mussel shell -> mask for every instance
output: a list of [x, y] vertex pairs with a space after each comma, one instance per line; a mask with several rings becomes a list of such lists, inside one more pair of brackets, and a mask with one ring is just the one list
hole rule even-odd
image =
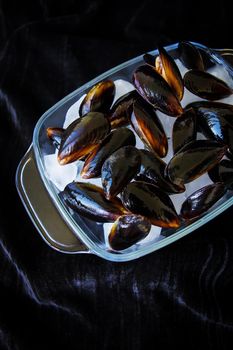
[[121, 192], [126, 185], [131, 181], [139, 170], [141, 162], [140, 152], [135, 147], [131, 146], [126, 146], [119, 149], [115, 152], [104, 162], [101, 173], [102, 183], [103, 188], [106, 198], [110, 199], [114, 197]]
[[46, 130], [48, 138], [52, 141], [57, 148], [58, 148], [61, 142], [64, 131], [64, 129], [63, 128], [53, 127], [48, 127]]
[[143, 58], [144, 62], [154, 67], [155, 65], [155, 57], [151, 54], [147, 53], [143, 55]]
[[159, 73], [157, 73], [155, 69], [149, 65], [143, 65], [138, 67], [135, 71], [133, 75], [133, 83], [135, 87], [141, 96], [155, 108], [159, 109], [162, 112], [170, 116], [179, 116], [183, 111], [179, 101], [168, 84]]
[[117, 250], [121, 250], [126, 249], [143, 239], [149, 234], [151, 227], [150, 222], [143, 217], [138, 215], [132, 215], [128, 215], [120, 216], [113, 225], [110, 232], [109, 238], [109, 243], [112, 249]]
[[224, 159], [219, 163], [218, 171], [220, 180], [221, 181], [225, 184], [227, 188], [232, 189], [233, 189], [233, 161], [232, 161]]
[[202, 98], [209, 100], [216, 100], [221, 99], [228, 96], [232, 94], [231, 88], [223, 81], [215, 76], [203, 71], [197, 70], [191, 70], [186, 72], [184, 76], [184, 84], [187, 89], [194, 94]]
[[157, 154], [162, 157], [166, 156], [168, 148], [168, 144], [166, 135], [162, 125], [153, 107], [144, 101], [138, 101], [133, 104], [133, 111], [131, 115], [131, 124], [136, 132], [140, 138], [150, 149]]
[[204, 65], [203, 60], [201, 54], [197, 48], [192, 44], [191, 43], [186, 41], [183, 41], [179, 43], [178, 47], [179, 55], [179, 59], [185, 67], [189, 69], [193, 69], [204, 70]]
[[95, 148], [96, 144], [103, 140], [107, 135], [110, 131], [110, 124], [104, 114], [97, 112], [91, 112], [83, 117], [76, 120], [64, 131], [58, 154], [58, 160], [61, 165], [67, 164], [72, 162], [81, 158], [90, 152]]
[[166, 163], [159, 157], [155, 154], [147, 150], [140, 150], [141, 160], [141, 165], [140, 170], [135, 179], [137, 180], [151, 183], [157, 186], [162, 190], [168, 193], [180, 193], [185, 191], [184, 185], [179, 186], [171, 183], [169, 179], [165, 173]]
[[110, 201], [105, 198], [103, 190], [99, 187], [89, 183], [73, 182], [65, 187], [64, 191], [60, 194], [65, 203], [68, 207], [72, 209], [79, 214], [91, 220], [99, 222], [113, 222], [120, 216], [127, 213], [121, 202], [119, 198], [115, 198]]
[[172, 182], [176, 184], [182, 184], [187, 183], [197, 178], [206, 172], [210, 170], [213, 166], [219, 162], [224, 155], [226, 151], [226, 147], [219, 143], [215, 141], [209, 140], [197, 140], [190, 143], [186, 145], [177, 153], [173, 157], [169, 162], [166, 170], [167, 174]]
[[105, 160], [114, 152], [118, 149], [124, 146], [129, 145], [135, 146], [136, 140], [133, 132], [126, 128], [121, 128], [113, 131], [100, 143], [98, 144], [85, 160], [85, 162], [81, 172], [82, 178], [90, 178], [97, 177], [101, 175], [101, 168]]
[[233, 154], [229, 149], [226, 153], [226, 157], [230, 160], [233, 161]]
[[194, 101], [196, 102], [192, 102], [187, 105], [186, 104], [185, 110], [192, 108], [195, 110], [197, 110], [200, 108], [212, 109], [216, 109], [216, 113], [218, 110], [218, 114], [219, 113], [225, 117], [227, 117], [229, 114], [229, 118], [233, 113], [233, 106], [229, 104], [220, 102], [212, 101]]
[[137, 91], [135, 90], [134, 90], [120, 97], [113, 105], [110, 111], [108, 118], [111, 124], [111, 128], [113, 129], [119, 127], [127, 125], [130, 123], [130, 116], [132, 112], [133, 106], [134, 101], [135, 101], [139, 98], [141, 98]]
[[110, 80], [105, 80], [107, 81], [102, 81], [97, 84], [91, 88], [91, 89], [84, 98], [80, 106], [79, 112], [80, 116], [84, 116], [86, 113], [98, 111], [98, 112], [107, 113], [109, 110], [111, 106], [114, 99], [115, 93], [115, 86], [114, 82]]
[[197, 130], [196, 127], [196, 114], [194, 110], [195, 109], [190, 109], [186, 111], [185, 111], [180, 117], [176, 119], [174, 124], [173, 125], [172, 139], [173, 145], [173, 149], [174, 153], [178, 152], [184, 145], [196, 139]]
[[225, 191], [225, 187], [223, 183], [218, 183], [214, 184], [208, 185], [200, 189], [199, 189], [189, 196], [182, 205], [180, 214], [183, 218], [188, 219], [192, 219], [198, 217], [209, 209], [224, 195]]
[[132, 213], [137, 214], [144, 216], [154, 225], [162, 227], [171, 227], [176, 228], [180, 225], [180, 221], [173, 204], [168, 195], [157, 187], [151, 184], [139, 181], [135, 181], [127, 185], [127, 186], [122, 193], [122, 201], [125, 207], [131, 211]]
[[184, 90], [184, 86], [182, 77], [178, 67], [173, 59], [162, 46], [158, 46], [159, 55], [156, 59], [156, 69], [163, 77], [167, 82], [179, 100], [183, 99]]
[[228, 127], [227, 130], [227, 137], [228, 135], [227, 140], [228, 144], [230, 153], [231, 155], [233, 152], [233, 125], [232, 127]]

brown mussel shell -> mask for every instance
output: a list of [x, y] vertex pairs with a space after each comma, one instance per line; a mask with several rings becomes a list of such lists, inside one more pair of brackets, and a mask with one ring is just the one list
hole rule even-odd
[[157, 73], [155, 69], [149, 65], [142, 65], [137, 68], [134, 72], [133, 77], [133, 83], [136, 89], [143, 98], [155, 108], [166, 114], [170, 116], [179, 116], [183, 111], [179, 101], [168, 84], [159, 73]]
[[185, 67], [189, 69], [193, 69], [204, 70], [204, 65], [201, 53], [200, 52], [194, 45], [189, 42], [185, 41], [183, 41], [179, 43], [178, 48], [179, 55], [179, 59]]
[[127, 185], [122, 194], [122, 201], [125, 207], [130, 211], [135, 214], [141, 215], [145, 217], [154, 225], [167, 228], [171, 227], [176, 228], [180, 226], [180, 221], [173, 204], [171, 200], [168, 195], [157, 187], [151, 184], [139, 181], [135, 181]]
[[173, 125], [172, 137], [173, 145], [173, 149], [174, 153], [178, 152], [184, 145], [196, 139], [197, 130], [196, 129], [196, 114], [194, 110], [192, 109], [188, 109], [190, 110], [185, 111], [180, 117], [176, 119], [174, 124]]
[[141, 161], [140, 153], [135, 147], [131, 146], [126, 146], [119, 149], [115, 152], [104, 162], [101, 173], [102, 183], [103, 188], [106, 198], [110, 199], [114, 197], [121, 192], [126, 185], [131, 181], [139, 170]]
[[149, 234], [151, 227], [150, 222], [143, 217], [138, 215], [132, 215], [128, 215], [120, 216], [113, 225], [110, 232], [109, 238], [109, 243], [112, 249], [117, 250], [121, 250], [126, 249], [143, 239]]
[[53, 127], [48, 127], [46, 130], [48, 138], [52, 141], [57, 148], [58, 148], [61, 142], [64, 131], [64, 129], [63, 128]]
[[197, 70], [191, 70], [184, 74], [184, 84], [187, 89], [193, 94], [205, 99], [210, 100], [218, 100], [228, 96], [232, 94], [232, 89], [223, 81], [215, 76], [203, 71]]
[[84, 116], [86, 114], [90, 112], [98, 112], [107, 113], [109, 110], [111, 106], [114, 99], [115, 93], [115, 86], [114, 82], [110, 80], [105, 80], [107, 81], [102, 81], [97, 84], [91, 88], [91, 89], [84, 98], [80, 106], [79, 112], [80, 116]]
[[155, 185], [165, 192], [170, 193], [181, 193], [185, 191], [184, 185], [179, 186], [171, 183], [169, 179], [165, 173], [166, 163], [159, 157], [155, 154], [147, 150], [140, 150], [141, 160], [141, 165], [140, 170], [135, 178], [137, 180], [151, 183]]
[[97, 177], [101, 175], [101, 168], [105, 160], [114, 152], [123, 146], [130, 145], [134, 146], [136, 144], [136, 140], [133, 132], [126, 128], [121, 128], [113, 131], [100, 143], [98, 144], [85, 160], [85, 162], [80, 175], [84, 178], [90, 178]]
[[72, 209], [79, 214], [91, 220], [99, 222], [111, 222], [115, 221], [118, 217], [127, 213], [121, 202], [119, 198], [115, 198], [110, 201], [105, 198], [103, 190], [99, 187], [89, 183], [73, 182], [65, 187], [64, 191], [60, 194], [65, 203], [68, 207]]
[[119, 127], [127, 125], [130, 123], [130, 116], [132, 112], [133, 107], [133, 103], [139, 98], [141, 98], [137, 91], [135, 90], [134, 90], [120, 97], [113, 105], [110, 111], [108, 118], [111, 124], [111, 128], [113, 129]]
[[156, 58], [155, 65], [157, 72], [162, 75], [162, 76], [167, 82], [179, 100], [182, 100], [184, 92], [184, 86], [182, 77], [178, 67], [177, 66], [174, 60], [167, 52], [164, 48], [159, 46], [158, 48], [159, 54], [160, 55]]
[[84, 156], [90, 152], [95, 148], [96, 144], [103, 140], [107, 135], [110, 131], [110, 124], [108, 120], [103, 113], [95, 112], [90, 112], [83, 117], [76, 120], [68, 126], [68, 128], [64, 131], [58, 154], [58, 160], [61, 165], [67, 164], [82, 158]]
[[198, 217], [212, 207], [224, 194], [226, 190], [224, 184], [222, 183], [218, 183], [214, 184], [208, 185], [200, 189], [199, 189], [189, 196], [182, 205], [180, 214], [184, 219], [188, 219], [189, 220]]
[[131, 115], [131, 124], [133, 128], [140, 138], [144, 143], [144, 144], [148, 146], [150, 150], [158, 154], [159, 156], [164, 157], [166, 156], [168, 149], [168, 144], [166, 135], [162, 125], [153, 107], [144, 101], [138, 101], [133, 104], [133, 111]]
[[203, 174], [211, 169], [214, 165], [218, 163], [224, 155], [226, 151], [226, 147], [219, 143], [215, 141], [209, 140], [197, 140], [190, 143], [186, 145], [177, 153], [173, 157], [169, 162], [166, 170], [168, 176], [173, 183], [178, 184], [182, 184], [190, 182]]

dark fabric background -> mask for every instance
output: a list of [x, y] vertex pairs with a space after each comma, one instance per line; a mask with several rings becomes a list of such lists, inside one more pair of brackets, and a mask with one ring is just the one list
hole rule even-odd
[[27, 215], [16, 192], [14, 178], [17, 165], [30, 144], [34, 127], [41, 114], [68, 93], [100, 73], [134, 56], [155, 48], [158, 41], [164, 45], [184, 39], [197, 41], [212, 47], [233, 47], [232, 26], [232, 13], [225, 0], [212, 2], [210, 11], [210, 2], [180, 0], [132, 1], [51, 1], [47, 0], [23, 1], [4, 0], [0, 2], [0, 151], [1, 156], [0, 187], [0, 349], [20, 350], [55, 349], [163, 349], [184, 347], [188, 349], [232, 349], [233, 333], [233, 262], [232, 209], [192, 234], [161, 250], [138, 260], [126, 263], [111, 263], [91, 255], [68, 256], [53, 251], [42, 241]]

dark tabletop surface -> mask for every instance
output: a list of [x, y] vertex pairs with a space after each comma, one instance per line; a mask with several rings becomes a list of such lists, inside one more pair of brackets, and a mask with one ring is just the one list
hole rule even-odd
[[49, 248], [41, 239], [25, 211], [16, 191], [14, 178], [17, 165], [31, 143], [33, 129], [41, 114], [63, 97], [98, 74], [132, 57], [155, 48], [158, 43], [165, 45], [184, 39], [200, 42], [211, 47], [233, 47], [232, 28], [232, 11], [227, 7], [228, 1], [214, 2], [210, 14], [208, 2], [200, 1], [128, 1], [56, 1], [41, 0], [27, 1], [0, 1], [0, 145], [1, 149], [0, 194], [1, 203], [0, 216], [0, 349], [88, 349], [156, 349], [177, 348], [184, 345], [187, 349], [232, 349], [233, 331], [233, 240], [231, 224], [233, 211], [229, 210], [192, 234], [163, 249], [138, 260], [119, 264], [105, 261], [93, 255], [64, 255]]

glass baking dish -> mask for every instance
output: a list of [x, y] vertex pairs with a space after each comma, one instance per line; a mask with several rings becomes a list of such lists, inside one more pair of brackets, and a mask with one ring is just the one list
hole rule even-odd
[[[34, 131], [32, 145], [20, 163], [16, 175], [16, 185], [20, 196], [34, 224], [44, 240], [52, 247], [60, 252], [71, 253], [93, 253], [105, 259], [116, 262], [133, 260], [150, 253], [171, 243], [195, 230], [215, 217], [231, 206], [233, 203], [232, 193], [228, 191], [215, 206], [204, 215], [188, 226], [182, 226], [177, 229], [162, 229], [159, 234], [144, 240], [127, 249], [120, 251], [113, 251], [107, 244], [103, 229], [103, 225], [89, 220], [69, 211], [59, 196], [59, 191], [55, 184], [49, 178], [44, 160], [44, 157], [54, 152], [54, 148], [46, 137], [46, 128], [50, 126], [62, 127], [64, 122], [67, 111], [94, 85], [107, 78], [114, 80], [121, 79], [131, 80], [133, 70], [143, 62], [143, 54], [122, 64], [102, 74], [79, 88], [64, 98], [47, 111], [39, 120]], [[221, 68], [224, 74], [227, 74], [233, 81], [233, 71], [231, 67], [223, 57], [229, 57], [233, 55], [233, 51], [229, 49], [225, 49], [211, 50], [202, 45], [194, 42], [193, 44], [210, 56], [212, 62]], [[167, 51], [175, 57], [178, 44], [174, 44], [166, 47]], [[151, 54], [157, 55], [157, 50], [153, 50]]]

